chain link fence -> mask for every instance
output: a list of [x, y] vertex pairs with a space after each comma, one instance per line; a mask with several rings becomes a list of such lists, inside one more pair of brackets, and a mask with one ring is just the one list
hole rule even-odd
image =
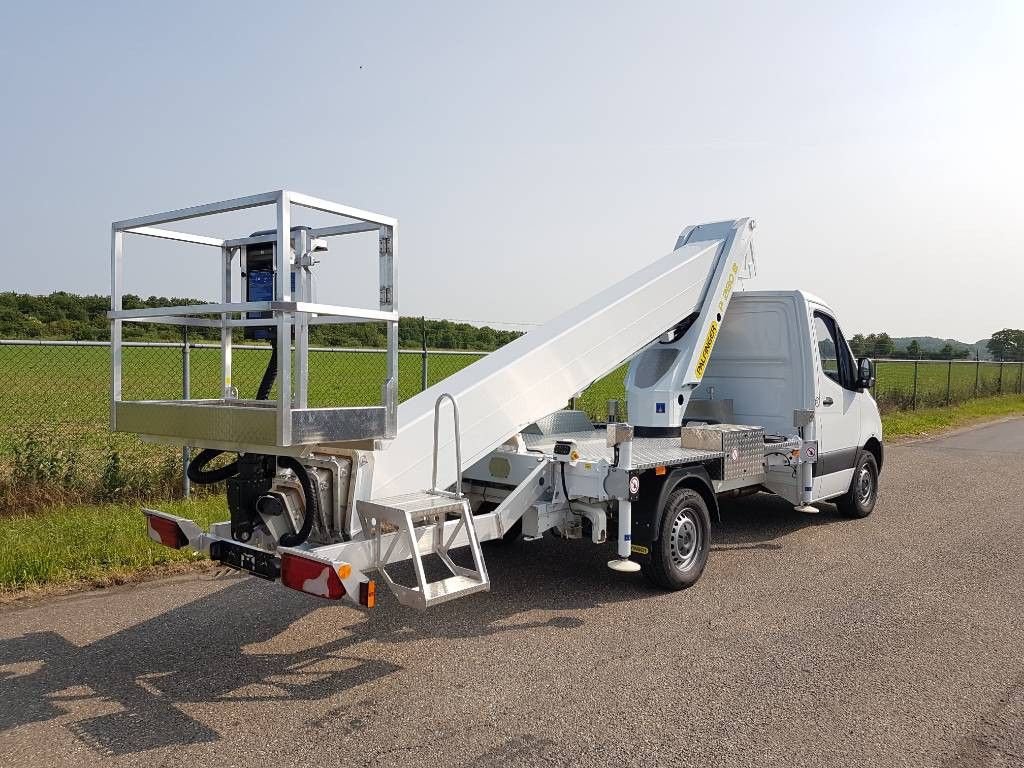
[[[110, 500], [180, 494], [182, 485], [182, 456], [176, 449], [144, 442], [135, 436], [109, 433], [109, 348], [106, 342], [0, 341], [0, 382], [6, 406], [0, 410], [0, 512], [72, 500]], [[1023, 392], [1024, 362], [878, 360], [874, 394], [883, 411], [950, 405], [978, 397]], [[207, 343], [127, 342], [124, 349], [123, 398], [132, 399], [214, 398], [220, 396], [220, 345]], [[309, 357], [309, 400], [311, 406], [377, 404], [386, 369], [385, 351], [378, 349], [313, 347]], [[486, 354], [482, 352], [402, 348], [399, 355], [399, 396], [402, 401], [447, 377]], [[269, 346], [238, 344], [233, 346], [232, 379], [242, 397], [253, 397], [270, 357]], [[608, 399], [618, 399], [625, 408], [625, 365], [579, 394], [571, 403], [598, 421], [604, 421]]]
[[931, 360], [877, 360], [876, 365], [876, 382], [873, 393], [882, 411], [915, 410], [919, 408], [948, 406], [977, 398], [1003, 394], [1022, 394], [1024, 383], [1024, 362], [1001, 362], [958, 360], [953, 361]]
[[[176, 448], [144, 442], [136, 436], [109, 432], [110, 384], [110, 354], [107, 342], [0, 340], [0, 385], [6, 405], [0, 412], [0, 512], [25, 510], [54, 503], [178, 496], [183, 488], [182, 454]], [[218, 343], [124, 342], [122, 396], [125, 400], [196, 398], [220, 398], [221, 360]], [[386, 352], [380, 349], [312, 347], [309, 356], [309, 406], [378, 404], [386, 372]], [[487, 353], [459, 350], [401, 349], [399, 355], [399, 399], [404, 400], [451, 375]], [[253, 397], [271, 356], [269, 345], [233, 344], [232, 383], [242, 397]]]

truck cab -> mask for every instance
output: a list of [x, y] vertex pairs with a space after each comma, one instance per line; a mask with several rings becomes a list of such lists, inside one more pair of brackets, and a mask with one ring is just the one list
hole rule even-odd
[[[761, 425], [767, 433], [786, 435], [799, 425], [793, 423], [794, 412], [809, 413], [802, 435], [815, 452], [809, 501], [823, 501], [848, 494], [865, 451], [874, 459], [875, 469], [861, 467], [861, 471], [878, 473], [883, 463], [882, 430], [878, 407], [869, 390], [874, 378], [871, 360], [855, 361], [834, 311], [823, 300], [800, 291], [748, 291], [735, 294], [723, 322], [706, 373], [691, 400], [691, 407], [703, 400], [731, 400], [735, 423]], [[780, 471], [765, 483], [770, 489], [796, 502], [790, 474]], [[860, 492], [874, 494], [875, 478], [860, 477]]]

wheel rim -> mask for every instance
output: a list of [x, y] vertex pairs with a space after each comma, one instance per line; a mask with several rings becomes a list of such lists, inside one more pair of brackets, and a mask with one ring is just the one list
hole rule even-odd
[[669, 538], [670, 553], [673, 566], [680, 571], [685, 571], [692, 565], [699, 555], [702, 544], [702, 532], [696, 521], [696, 512], [688, 507], [678, 513], [672, 523]]
[[862, 465], [858, 471], [856, 482], [856, 496], [859, 503], [863, 506], [869, 505], [874, 493], [874, 481], [873, 476], [868, 466]]

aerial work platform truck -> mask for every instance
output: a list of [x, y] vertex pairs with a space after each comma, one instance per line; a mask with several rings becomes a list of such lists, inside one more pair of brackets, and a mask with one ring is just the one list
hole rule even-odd
[[[754, 221], [747, 218], [686, 227], [669, 254], [400, 404], [398, 400], [398, 221], [393, 218], [285, 190], [114, 222], [111, 253], [112, 429], [199, 450], [187, 469], [193, 483], [224, 483], [230, 518], [203, 531], [194, 521], [144, 508], [150, 538], [173, 548], [191, 547], [226, 565], [319, 597], [373, 607], [380, 581], [404, 604], [422, 608], [490, 589], [483, 542], [553, 536], [588, 540], [615, 551], [608, 567], [619, 573], [641, 572], [657, 586], [676, 591], [696, 583], [705, 568], [719, 497], [771, 492], [803, 510], [827, 499], [852, 518], [873, 512], [884, 455], [879, 412], [870, 392], [875, 377], [871, 359], [854, 360], [834, 313], [822, 300], [802, 291], [745, 291], [742, 283], [755, 276]], [[220, 396], [212, 399], [131, 400], [122, 391], [122, 327], [125, 322], [167, 323], [220, 330]], [[208, 246], [221, 268], [220, 303], [126, 310], [122, 306], [125, 239], [147, 237]], [[310, 405], [309, 327], [336, 322], [381, 322], [387, 329], [386, 367], [377, 404]], [[369, 308], [314, 303], [313, 278], [334, 237], [377, 232], [378, 296]], [[275, 228], [225, 239], [167, 228], [172, 223], [259, 207], [275, 209]], [[246, 338], [269, 341], [271, 360], [255, 392], [241, 393], [232, 383], [233, 330], [241, 328]], [[626, 403], [610, 402], [604, 424], [565, 406], [578, 393], [627, 362]], [[339, 223], [317, 227], [296, 223], [309, 210], [338, 217]]]

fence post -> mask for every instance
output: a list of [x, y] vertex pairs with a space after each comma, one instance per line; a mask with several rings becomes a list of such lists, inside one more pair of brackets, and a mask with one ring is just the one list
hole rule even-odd
[[1018, 394], [1024, 393], [1024, 361], [1022, 361], [1019, 368], [1018, 379]]
[[946, 400], [946, 404], [947, 408], [950, 404], [951, 388], [951, 380], [952, 362], [951, 358], [948, 363], [947, 378]]
[[421, 364], [421, 391], [425, 391], [428, 386], [428, 359], [427, 336], [425, 321], [425, 317], [421, 316], [421, 337], [422, 341]]
[[[190, 399], [190, 358], [188, 332], [188, 326], [182, 326], [182, 372], [183, 380], [182, 391], [183, 399], [187, 400]], [[190, 497], [190, 482], [187, 472], [191, 457], [189, 446], [183, 446], [182, 451], [183, 495], [186, 499]]]
[[973, 397], [975, 400], [978, 396], [979, 377], [980, 371], [980, 358], [976, 360], [976, 373], [973, 393]]
[[998, 382], [998, 389], [997, 394], [1002, 394], [1003, 370], [1004, 362], [1000, 361], [999, 369]]
[[916, 410], [917, 406], [918, 377], [919, 360], [915, 360], [914, 363], [913, 388], [912, 393], [912, 410]]

